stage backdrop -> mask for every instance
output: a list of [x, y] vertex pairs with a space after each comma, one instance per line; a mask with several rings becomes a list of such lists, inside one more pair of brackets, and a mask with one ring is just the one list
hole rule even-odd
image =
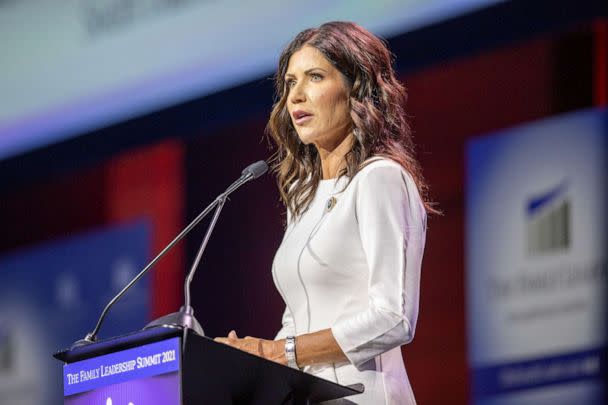
[[537, 122], [471, 141], [468, 146], [466, 231], [467, 235], [467, 296], [469, 364], [471, 369], [473, 404], [551, 404], [600, 403], [605, 393], [601, 380], [606, 371], [606, 203], [608, 114], [605, 109], [584, 111]]
[[[145, 220], [71, 237], [14, 253], [0, 258], [0, 405], [53, 405], [63, 403], [62, 364], [51, 356], [55, 351], [67, 347], [93, 329], [101, 311], [109, 300], [144, 266], [149, 256], [150, 226]], [[108, 337], [136, 330], [144, 326], [149, 314], [149, 283], [146, 276], [111, 310], [100, 332], [100, 337]]]
[[[336, 19], [356, 21], [379, 35], [391, 36], [464, 14], [495, 3], [499, 0], [362, 0], [306, 1], [288, 0], [256, 2], [222, 0], [152, 1], [80, 0], [46, 1], [0, 1], [0, 48], [3, 52], [0, 67], [0, 160], [96, 129], [213, 93], [238, 84], [261, 78], [273, 72], [280, 51], [295, 34], [305, 28]], [[201, 111], [201, 120], [210, 119]]]

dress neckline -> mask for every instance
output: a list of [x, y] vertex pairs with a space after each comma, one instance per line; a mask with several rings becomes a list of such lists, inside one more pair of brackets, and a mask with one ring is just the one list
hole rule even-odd
[[324, 196], [328, 194], [333, 194], [340, 190], [340, 187], [344, 185], [345, 177], [338, 177], [340, 178], [323, 179], [319, 180], [317, 187], [317, 193]]

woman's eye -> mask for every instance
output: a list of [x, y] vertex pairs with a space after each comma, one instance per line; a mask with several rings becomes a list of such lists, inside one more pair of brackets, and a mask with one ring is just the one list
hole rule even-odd
[[286, 84], [288, 88], [292, 88], [295, 84], [295, 80], [291, 79], [287, 80]]
[[310, 76], [312, 81], [319, 81], [324, 77], [321, 74], [317, 73], [311, 73], [311, 75]]

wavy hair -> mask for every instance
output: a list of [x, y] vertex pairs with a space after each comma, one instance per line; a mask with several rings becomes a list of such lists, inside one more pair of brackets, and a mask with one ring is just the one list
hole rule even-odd
[[412, 177], [422, 197], [426, 212], [437, 213], [427, 196], [428, 187], [423, 178], [420, 166], [415, 157], [411, 131], [404, 108], [407, 98], [405, 87], [396, 79], [392, 64], [392, 55], [383, 41], [355, 23], [338, 21], [325, 23], [317, 28], [311, 28], [300, 32], [282, 52], [275, 78], [275, 100], [265, 132], [276, 142], [277, 149], [272, 159], [272, 165], [277, 178], [281, 199], [294, 219], [304, 213], [313, 199], [322, 174], [320, 158], [314, 145], [301, 143], [286, 107], [289, 92], [284, 78], [291, 56], [304, 46], [315, 47], [345, 77], [350, 92], [349, 97], [351, 129], [354, 136], [352, 147], [345, 157], [345, 166], [337, 176], [348, 176], [350, 181], [366, 164], [370, 157], [379, 156], [386, 157], [399, 163]]

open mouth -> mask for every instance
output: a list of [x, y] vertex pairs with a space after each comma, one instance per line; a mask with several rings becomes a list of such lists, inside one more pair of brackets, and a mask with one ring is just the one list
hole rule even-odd
[[312, 118], [312, 114], [309, 113], [301, 110], [296, 110], [298, 111], [294, 111], [292, 115], [294, 119], [295, 124], [299, 125], [304, 123], [308, 121]]

